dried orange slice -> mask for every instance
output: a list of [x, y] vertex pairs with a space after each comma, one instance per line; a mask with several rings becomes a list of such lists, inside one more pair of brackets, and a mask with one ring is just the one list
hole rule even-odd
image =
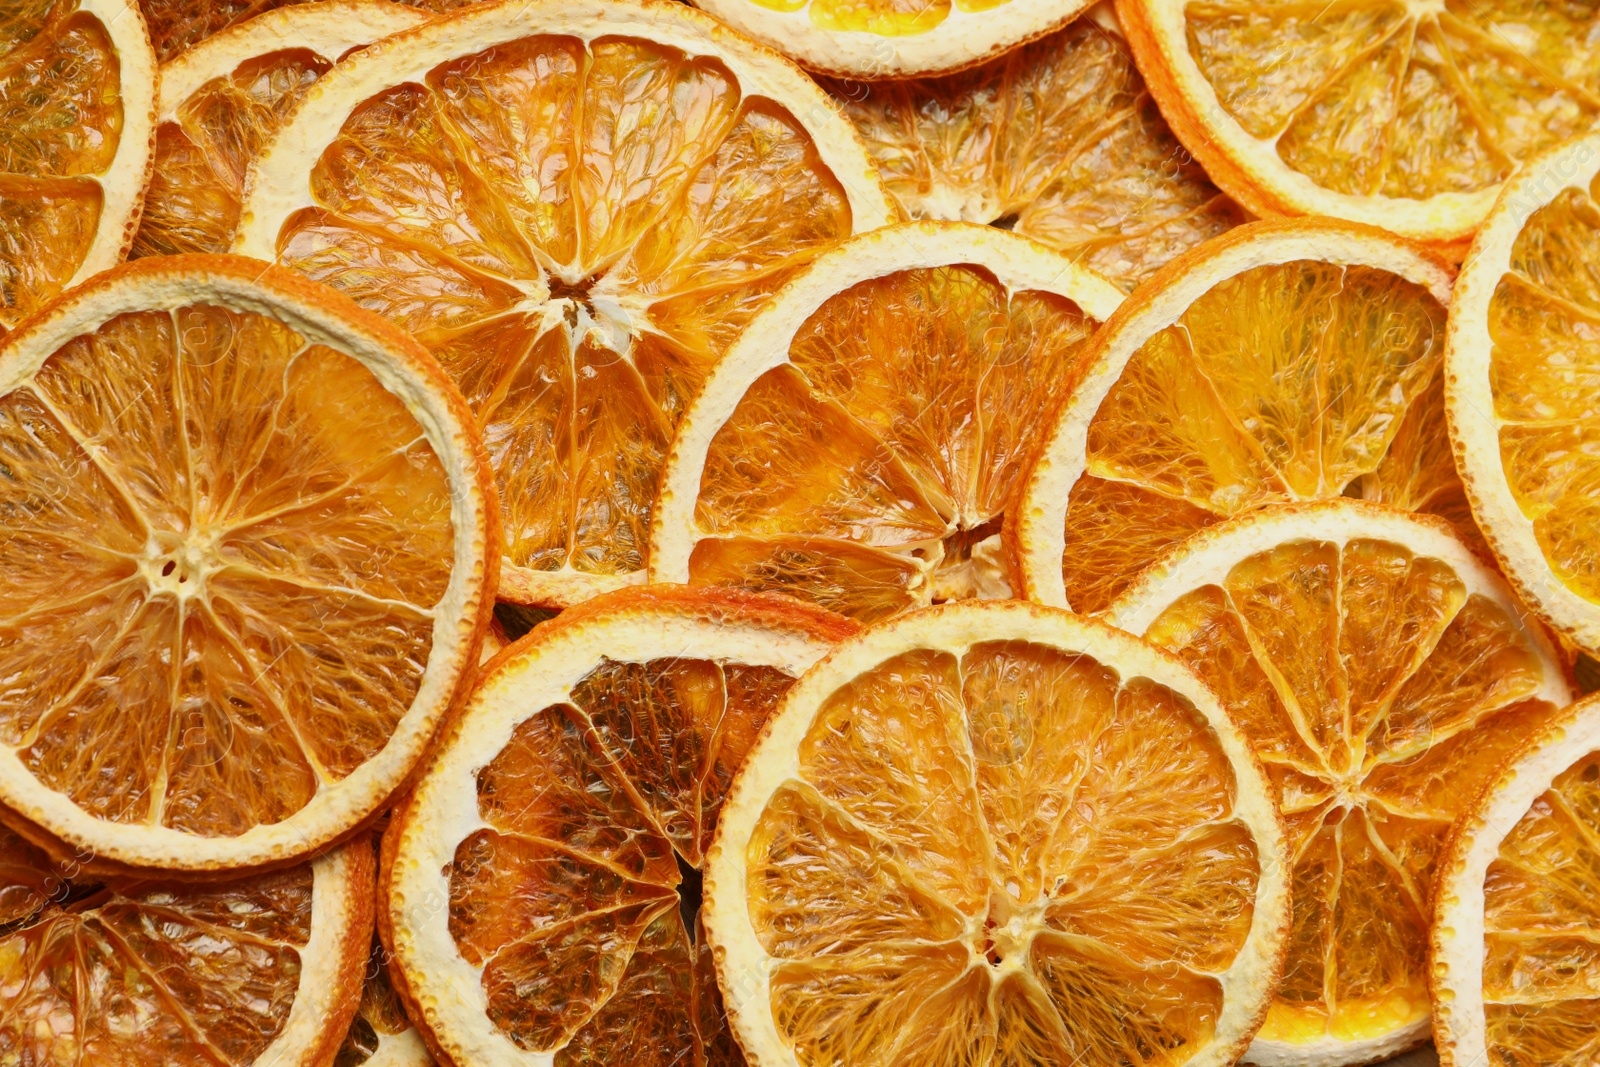
[[1449, 452], [1439, 379], [1452, 270], [1419, 246], [1366, 227], [1329, 219], [1244, 225], [1176, 259], [1124, 303], [1083, 356], [1084, 369], [1040, 443], [1006, 533], [1022, 587], [1030, 599], [1087, 613], [1102, 611], [1139, 571], [1189, 534], [1234, 514], [1269, 503], [1352, 496], [1450, 517], [1471, 530], [1468, 508]]
[[1242, 214], [1218, 191], [1172, 136], [1134, 67], [1110, 7], [1100, 6], [1060, 31], [968, 71], [943, 76], [876, 82], [824, 81], [864, 138], [892, 195], [911, 217], [997, 224], [1044, 243], [1129, 290], [1172, 257], [1244, 220]]
[[376, 811], [409, 774], [463, 677], [472, 669], [489, 610], [498, 550], [487, 461], [469, 414], [438, 366], [409, 338], [334, 292], [264, 263], [232, 257], [187, 256], [144, 259], [80, 286], [19, 329], [0, 349], [0, 534], [0, 781], [0, 801], [97, 863], [206, 870], [287, 860], [338, 839]]
[[1062, 392], [1092, 332], [1122, 298], [1110, 283], [1036, 244], [998, 229], [959, 223], [914, 223], [860, 236], [815, 260], [753, 321], [714, 372], [683, 422], [664, 475], [652, 529], [651, 580], [788, 592], [865, 621], [951, 598], [1009, 596], [1012, 588], [999, 551], [999, 525], [1017, 482], [1024, 449]]
[[1432, 943], [1435, 1032], [1442, 1067], [1516, 1067], [1537, 1064], [1547, 1067], [1583, 1067], [1600, 1059], [1600, 949], [1595, 941], [1600, 919], [1600, 697], [1592, 697], [1571, 707], [1524, 746], [1459, 822], [1443, 864]]
[[1327, 215], [1375, 225], [1431, 243], [1470, 240], [1517, 161], [1600, 122], [1600, 45], [1591, 8], [1541, 5], [1519, 0], [1399, 2], [1395, 0], [1357, 0], [1316, 7], [1295, 2], [1241, 3], [1233, 0], [1118, 0], [1135, 58], [1174, 130], [1223, 189], [1256, 214]]
[[[150, 882], [99, 884], [57, 879], [58, 891], [27, 916], [0, 929], [0, 1055], [17, 1064], [105, 1064], [191, 1067], [322, 1067], [329, 1064], [356, 1006], [373, 916], [374, 867], [371, 849], [363, 841], [306, 864], [242, 879], [194, 884]], [[0, 855], [19, 857], [18, 845], [0, 828]], [[7, 895], [7, 882], [0, 879], [0, 900]]]
[[1107, 626], [1044, 607], [1014, 603], [960, 603], [906, 615], [848, 640], [791, 689], [734, 781], [706, 867], [705, 920], [732, 1024], [753, 1067], [908, 1064], [947, 1067], [972, 1064], [1227, 1065], [1239, 1058], [1260, 1022], [1279, 972], [1290, 914], [1281, 825], [1258, 762], [1203, 682], [1175, 659]]
[[742, 1063], [725, 1023], [707, 948], [697, 921], [701, 867], [730, 780], [774, 705], [798, 675], [855, 628], [849, 621], [797, 602], [733, 592], [662, 587], [609, 594], [568, 611], [507, 650], [488, 673], [385, 835], [380, 926], [394, 953], [399, 990], [436, 1047], [453, 1063], [627, 1064], [636, 1067]]
[[700, 6], [737, 29], [784, 52], [808, 68], [822, 73], [860, 78], [896, 78], [953, 71], [978, 64], [1067, 24], [1095, 0], [831, 0], [694, 0]]
[[154, 171], [132, 252], [134, 256], [202, 252], [226, 252], [231, 246], [240, 215], [246, 172], [260, 150], [314, 84], [346, 53], [425, 20], [423, 12], [384, 0], [321, 0], [267, 12], [211, 37], [162, 66]]
[[1581, 648], [1600, 653], [1600, 368], [1600, 134], [1559, 146], [1535, 160], [1511, 180], [1468, 257], [1455, 293], [1446, 358], [1446, 401], [1456, 453], [1472, 508], [1504, 570], [1529, 603]]
[[1263, 509], [1202, 532], [1149, 570], [1106, 612], [1106, 620], [1180, 656], [1211, 685], [1254, 746], [1278, 792], [1288, 829], [1295, 916], [1283, 981], [1248, 1059], [1263, 1066], [1371, 1064], [1426, 1040], [1429, 1030], [1426, 950], [1434, 877], [1449, 828], [1512, 748], [1571, 699], [1555, 649], [1536, 624], [1525, 620], [1511, 589], [1442, 522], [1356, 501], [1340, 500]]
[[333, 1061], [332, 1067], [434, 1067], [434, 1063], [420, 1034], [411, 1023], [390, 980], [386, 961], [388, 955], [380, 940], [374, 936], [359, 1005], [343, 1043]]
[[129, 248], [150, 171], [157, 79], [156, 63], [142, 17], [129, 0], [30, 0], [9, 5], [0, 17], [0, 201], [0, 337], [64, 289], [116, 264]]
[[318, 83], [258, 164], [236, 250], [280, 261], [336, 286], [412, 332], [454, 375], [484, 431], [498, 473], [507, 556], [501, 598], [560, 607], [643, 578], [650, 505], [672, 430], [711, 365], [754, 311], [797, 267], [845, 236], [884, 224], [893, 210], [849, 124], [804, 73], [683, 5], [619, 0], [511, 0], [476, 7], [395, 37], [346, 61]]

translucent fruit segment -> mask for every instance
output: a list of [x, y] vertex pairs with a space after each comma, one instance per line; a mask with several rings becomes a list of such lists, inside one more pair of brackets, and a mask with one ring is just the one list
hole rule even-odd
[[125, 314], [58, 350], [29, 382], [0, 400], [0, 455], [17, 477], [0, 487], [0, 507], [17, 517], [0, 540], [0, 558], [15, 579], [0, 602], [0, 662], [7, 677], [22, 680], [0, 697], [0, 735], [39, 780], [102, 819], [158, 824], [206, 836], [231, 835], [293, 815], [324, 785], [347, 776], [384, 746], [417, 692], [432, 648], [433, 607], [448, 586], [453, 539], [448, 478], [410, 411], [361, 364], [258, 315], [199, 306]]
[[1128, 290], [1176, 254], [1236, 224], [1238, 212], [1184, 155], [1151, 101], [1121, 39], [1092, 19], [1079, 19], [1061, 31], [972, 70], [942, 77], [865, 83], [826, 83], [868, 144], [893, 195], [912, 217], [990, 223], [1008, 220], [1013, 230], [1048, 244]]
[[1326, 188], [1348, 194], [1426, 199], [1442, 193], [1476, 191], [1504, 180], [1519, 160], [1588, 128], [1600, 113], [1593, 72], [1600, 50], [1579, 14], [1535, 9], [1523, 3], [1471, 4], [1452, 1], [1422, 10], [1385, 0], [1314, 8], [1286, 1], [1262, 6], [1210, 1], [1185, 8], [1187, 47], [1225, 110], [1253, 137], [1273, 146], [1284, 164]]
[[594, 44], [556, 36], [524, 38], [441, 64], [423, 79], [379, 92], [356, 108], [310, 172], [310, 190], [319, 207], [291, 215], [278, 239], [278, 257], [408, 328], [440, 359], [461, 387], [485, 433], [497, 472], [509, 560], [530, 570], [618, 577], [643, 569], [649, 512], [670, 433], [710, 367], [759, 305], [794, 269], [853, 228], [845, 194], [796, 118], [769, 101], [748, 96], [722, 63], [638, 39], [608, 37]]
[[1505, 839], [1485, 881], [1485, 938], [1484, 994], [1490, 1064], [1499, 1067], [1535, 1062], [1574, 1067], [1592, 1060], [1600, 1047], [1593, 1020], [1600, 998], [1600, 956], [1591, 933], [1599, 921], [1600, 866], [1594, 844], [1600, 837], [1600, 754], [1590, 754], [1560, 774]]
[[981, 268], [960, 265], [904, 270], [852, 286], [823, 301], [790, 342], [789, 361], [758, 377], [710, 442], [695, 513], [701, 540], [690, 557], [692, 583], [737, 584], [789, 592], [866, 620], [954, 595], [946, 589], [984, 587], [957, 572], [989, 566], [994, 587], [1010, 588], [1006, 574], [981, 556], [978, 545], [1001, 517], [1019, 477], [1028, 428], [1048, 415], [1095, 323], [1066, 299], [1035, 291], [1008, 292]]
[[178, 107], [176, 119], [158, 126], [154, 171], [133, 249], [134, 256], [228, 251], [239, 220], [246, 171], [260, 151], [316, 81], [331, 68], [333, 60], [302, 47], [249, 59], [229, 74], [206, 83]]
[[1051, 1063], [1065, 1051], [1085, 1062], [1112, 1063], [1140, 1048], [1139, 1062], [1180, 1064], [1212, 1035], [1223, 993], [1213, 974], [1227, 970], [1249, 935], [1260, 868], [1253, 836], [1234, 815], [1234, 774], [1211, 727], [1182, 697], [1146, 679], [1126, 679], [1093, 658], [1023, 641], [978, 643], [960, 655], [928, 648], [897, 655], [862, 673], [822, 702], [799, 749], [799, 780], [779, 784], [755, 825], [747, 853], [748, 908], [756, 937], [776, 961], [770, 993], [773, 1019], [803, 1064], [916, 1062], [946, 1065]]
[[744, 1063], [732, 1046], [713, 971], [701, 963], [703, 932], [686, 918], [699, 902], [684, 881], [700, 866], [733, 775], [793, 677], [775, 668], [670, 657], [644, 662], [603, 661], [573, 686], [570, 703], [543, 709], [520, 723], [507, 746], [477, 774], [478, 810], [490, 827], [459, 843], [450, 871], [450, 932], [463, 958], [480, 967], [491, 1021], [522, 1049], [554, 1053], [558, 1065], [599, 1063], [679, 1064], [699, 1050], [723, 1047], [724, 1063], [736, 1067]]
[[1600, 508], [1594, 504], [1600, 487], [1600, 463], [1592, 455], [1600, 436], [1600, 405], [1595, 400], [1600, 383], [1600, 183], [1588, 192], [1569, 187], [1531, 215], [1513, 246], [1511, 269], [1501, 280], [1489, 305], [1490, 375], [1500, 439], [1501, 460], [1518, 506], [1531, 522], [1538, 545], [1556, 575], [1577, 595], [1600, 603]]
[[[1068, 501], [1063, 579], [1086, 597], [1077, 610], [1097, 610], [1124, 588], [1129, 578], [1189, 532], [1216, 520], [1262, 504], [1361, 493], [1432, 510], [1447, 510], [1465, 498], [1452, 465], [1416, 461], [1415, 434], [1429, 432], [1407, 418], [1413, 413], [1442, 415], [1435, 392], [1443, 348], [1445, 311], [1424, 288], [1384, 271], [1307, 260], [1252, 268], [1221, 281], [1133, 354], [1089, 424], [1085, 476]], [[1408, 450], [1386, 464], [1392, 449]]]
[[28, 314], [59, 294], [88, 255], [100, 217], [104, 197], [98, 181], [115, 159], [123, 125], [118, 57], [104, 26], [95, 17], [77, 10], [76, 0], [61, 0], [53, 4], [27, 3], [9, 10], [0, 37], [0, 239], [0, 337]]
[[1170, 604], [1146, 631], [1145, 638], [1178, 654], [1214, 686], [1249, 737], [1279, 790], [1294, 849], [1294, 924], [1284, 982], [1263, 1032], [1273, 1039], [1299, 1042], [1326, 1035], [1353, 1041], [1413, 1022], [1427, 1013], [1425, 947], [1435, 865], [1448, 827], [1515, 743], [1554, 709], [1528, 698], [1543, 684], [1543, 661], [1514, 616], [1501, 604], [1468, 592], [1451, 567], [1392, 542], [1357, 538], [1342, 546], [1315, 540], [1286, 543], [1236, 563], [1222, 583], [1193, 589]]
[[307, 866], [198, 889], [102, 890], [68, 907], [49, 907], [33, 920], [0, 936], [0, 1046], [29, 1063], [87, 1062], [194, 1067], [252, 1063], [282, 1031], [299, 989], [302, 952], [311, 936], [312, 872]]

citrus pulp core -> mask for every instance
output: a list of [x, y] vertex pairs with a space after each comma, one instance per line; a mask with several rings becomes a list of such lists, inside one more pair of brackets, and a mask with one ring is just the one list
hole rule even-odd
[[[1426, 953], [1435, 869], [1450, 826], [1515, 746], [1556, 712], [1545, 683], [1551, 669], [1506, 597], [1500, 600], [1472, 591], [1451, 564], [1384, 539], [1354, 537], [1346, 541], [1292, 540], [1236, 561], [1221, 580], [1186, 591], [1143, 583], [1111, 609], [1110, 619], [1122, 622], [1177, 594], [1143, 631], [1144, 638], [1179, 655], [1212, 685], [1250, 738], [1280, 794], [1294, 868], [1295, 919], [1284, 978], [1259, 1040], [1292, 1044], [1368, 1041], [1400, 1030], [1424, 1028], [1429, 1014]], [[1246, 522], [1228, 528], [1245, 537]]]
[[455, 556], [451, 482], [416, 418], [362, 363], [262, 315], [207, 304], [120, 315], [65, 344], [0, 403], [0, 510], [12, 517], [0, 550], [8, 580], [0, 599], [0, 665], [15, 683], [0, 701], [0, 741], [27, 774], [97, 819], [223, 838], [286, 819], [382, 750], [417, 695], [433, 648], [436, 607], [449, 585]]
[[1500, 280], [1488, 305], [1489, 374], [1502, 468], [1518, 508], [1532, 525], [1534, 537], [1551, 570], [1575, 594], [1593, 604], [1600, 604], [1600, 460], [1592, 458], [1600, 445], [1600, 405], [1595, 401], [1600, 375], [1600, 177], [1586, 189], [1568, 187], [1529, 217], [1512, 248], [1509, 271]]

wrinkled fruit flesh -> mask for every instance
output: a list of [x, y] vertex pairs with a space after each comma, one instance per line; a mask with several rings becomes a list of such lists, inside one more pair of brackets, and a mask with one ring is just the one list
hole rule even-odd
[[30, 871], [10, 869], [14, 857], [28, 857], [27, 846], [0, 828], [0, 906], [29, 878], [51, 886], [26, 916], [0, 928], [0, 1061], [23, 1064], [112, 1063], [138, 1067], [249, 1067], [282, 1031], [299, 988], [303, 952], [311, 936], [313, 873], [308, 865], [207, 887], [118, 889], [68, 883], [40, 863]]
[[[165, 62], [202, 40], [232, 25], [271, 10], [309, 0], [138, 0], [148, 25], [158, 60]], [[464, 6], [472, 0], [395, 0], [400, 3], [430, 11], [441, 12]]]
[[754, 826], [745, 861], [749, 921], [772, 963], [769, 1007], [779, 1035], [804, 1065], [917, 1063], [937, 1067], [1013, 1064], [1180, 1064], [1209, 1044], [1225, 999], [1221, 980], [1250, 935], [1261, 864], [1254, 835], [1235, 810], [1237, 780], [1214, 730], [1185, 698], [1145, 678], [1125, 678], [1093, 658], [1023, 641], [978, 643], [960, 655], [928, 648], [899, 654], [863, 673], [825, 699], [798, 750], [799, 776], [778, 784]]
[[1600, 604], [1600, 181], [1598, 177], [1587, 191], [1568, 187], [1530, 217], [1513, 245], [1509, 272], [1500, 280], [1489, 305], [1490, 375], [1502, 468], [1517, 505], [1528, 521], [1547, 564], [1566, 587], [1589, 602]]
[[64, 345], [0, 405], [0, 513], [9, 517], [0, 538], [0, 675], [11, 680], [0, 700], [0, 742], [32, 777], [97, 819], [218, 838], [285, 819], [381, 750], [417, 695], [432, 647], [435, 607], [448, 586], [454, 555], [450, 481], [413, 415], [363, 365], [262, 315], [197, 304], [172, 311], [126, 313]]
[[1140, 570], [1182, 539], [1233, 514], [1268, 503], [1351, 496], [1451, 518], [1469, 537], [1477, 534], [1454, 465], [1444, 418], [1441, 373], [1446, 311], [1425, 288], [1380, 269], [1309, 261], [1255, 267], [1219, 282], [1133, 354], [1089, 423], [1085, 472], [1069, 494], [1062, 568], [1069, 602], [1079, 612], [1103, 611]]
[[1594, 33], [1594, 15], [1583, 6], [1534, 5], [1520, 0], [1410, 4], [1390, 0], [1364, 0], [1318, 8], [1289, 2], [1258, 4], [1195, 2], [1184, 7], [1188, 51], [1216, 91], [1219, 104], [1251, 137], [1268, 146], [1286, 167], [1339, 194], [1415, 199], [1487, 189], [1506, 179], [1519, 162], [1541, 149], [1590, 128], [1600, 117], [1600, 38]]
[[0, 11], [0, 336], [60, 293], [89, 255], [101, 218], [104, 196], [101, 180], [115, 159], [123, 125], [119, 58], [103, 24], [91, 14], [77, 10], [76, 0], [25, 0]]
[[728, 1029], [708, 947], [698, 920], [700, 868], [732, 776], [792, 678], [778, 669], [692, 659], [658, 659], [640, 663], [605, 661], [572, 689], [570, 702], [542, 709], [519, 725], [508, 745], [478, 775], [479, 812], [488, 825], [459, 844], [450, 873], [450, 930], [462, 958], [481, 968], [491, 1021], [521, 1049], [553, 1053], [556, 1067], [584, 1064], [739, 1066], [745, 1063]]
[[291, 215], [278, 238], [277, 259], [340, 289], [409, 330], [438, 357], [459, 384], [484, 433], [497, 474], [508, 560], [528, 570], [619, 580], [643, 568], [650, 507], [672, 429], [711, 365], [764, 299], [799, 265], [853, 229], [844, 191], [795, 117], [769, 100], [746, 94], [723, 64], [639, 39], [610, 36], [590, 45], [565, 36], [530, 37], [441, 64], [424, 78], [379, 93], [358, 106], [310, 172], [314, 206]]
[[1561, 774], [1506, 837], [1488, 871], [1485, 886], [1485, 950], [1483, 988], [1490, 1067], [1519, 1067], [1535, 1063], [1549, 1067], [1582, 1067], [1600, 1058], [1600, 1029], [1594, 1024], [1600, 1007], [1600, 952], [1592, 934], [1600, 925], [1600, 864], [1595, 843], [1600, 840], [1600, 752], [1584, 757]]
[[1517, 744], [1558, 709], [1533, 697], [1543, 686], [1543, 659], [1507, 606], [1469, 591], [1449, 565], [1388, 541], [1356, 539], [1343, 546], [1317, 540], [1282, 544], [1238, 562], [1221, 583], [1193, 589], [1172, 603], [1148, 628], [1146, 639], [1179, 655], [1213, 687], [1249, 737], [1279, 792], [1293, 863], [1294, 923], [1284, 977], [1260, 1038], [1293, 1043], [1328, 1039], [1353, 1042], [1385, 1035], [1429, 1016], [1426, 957], [1433, 878], [1447, 830]]
[[997, 528], [1012, 494], [1032, 428], [1048, 416], [1096, 323], [1068, 299], [1036, 290], [1009, 292], [981, 267], [955, 266], [903, 270], [850, 287], [827, 299], [790, 341], [787, 361], [757, 378], [710, 443], [695, 511], [697, 542], [690, 557], [690, 582], [784, 592], [865, 621], [881, 619], [918, 605], [976, 596], [1005, 597], [1012, 589], [998, 553]]
[[1128, 291], [1172, 257], [1242, 221], [1240, 214], [1181, 149], [1157, 111], [1119, 36], [1083, 17], [1061, 31], [972, 70], [940, 77], [871, 83], [825, 82], [867, 142], [888, 188], [911, 217], [998, 224], [1050, 246]]
[[337, 60], [306, 48], [294, 48], [250, 58], [230, 73], [205, 83], [177, 108], [175, 120], [158, 125], [154, 171], [132, 252], [136, 256], [229, 251], [240, 217], [246, 172], [262, 148], [314, 84]]

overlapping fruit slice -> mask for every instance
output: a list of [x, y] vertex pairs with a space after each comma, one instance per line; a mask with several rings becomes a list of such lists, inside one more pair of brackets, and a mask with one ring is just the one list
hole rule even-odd
[[727, 1028], [698, 915], [701, 867], [731, 778], [778, 700], [800, 673], [856, 628], [847, 620], [794, 601], [723, 591], [659, 587], [608, 594], [566, 612], [508, 649], [490, 669], [385, 837], [380, 925], [395, 955], [399, 991], [435, 1044], [453, 1063], [631, 1064], [736, 1067], [744, 1062]]
[[0, 828], [0, 904], [16, 899], [15, 889], [44, 877], [54, 891], [0, 930], [0, 1056], [16, 1064], [115, 1064], [130, 1067], [319, 1067], [328, 1063], [355, 1009], [373, 916], [373, 858], [365, 843], [337, 850], [315, 862], [236, 880], [193, 885], [152, 883], [84, 884], [65, 879], [6, 830]]
[[[288, 6], [304, 4], [312, 0], [139, 0], [159, 60], [164, 63], [177, 57], [195, 45], [240, 23]], [[472, 0], [399, 0], [400, 4], [428, 12], [442, 12], [463, 6]], [[314, 0], [319, 4], [340, 5], [346, 0]]]
[[1456, 295], [1446, 360], [1451, 427], [1472, 507], [1503, 567], [1530, 604], [1573, 641], [1591, 652], [1600, 652], [1600, 134], [1556, 148], [1528, 165], [1509, 184], [1463, 269]]
[[663, 478], [652, 531], [651, 572], [653, 580], [783, 591], [869, 622], [932, 601], [1010, 595], [1012, 584], [1001, 557], [998, 532], [1030, 440], [1063, 391], [1091, 334], [1118, 304], [1121, 294], [1104, 280], [1035, 244], [997, 229], [958, 223], [916, 223], [858, 237], [816, 260], [750, 324], [687, 414]]
[[128, 0], [26, 0], [8, 5], [0, 16], [0, 191], [0, 337], [67, 287], [117, 263], [128, 249], [151, 167], [151, 137], [156, 101], [156, 64], [144, 23]]
[[255, 174], [238, 250], [278, 260], [332, 284], [411, 331], [451, 371], [483, 428], [498, 472], [508, 563], [502, 597], [560, 606], [643, 577], [649, 510], [670, 434], [710, 366], [763, 300], [803, 263], [848, 234], [882, 225], [892, 210], [851, 127], [802, 73], [686, 7], [607, 0], [508, 2], [467, 10], [353, 56], [325, 78], [264, 156]]
[[366, 971], [358, 1008], [331, 1067], [434, 1067], [434, 1063], [419, 1032], [412, 1025], [391, 983], [386, 963], [387, 952], [375, 935]]
[[424, 20], [422, 11], [381, 0], [323, 0], [267, 12], [209, 38], [162, 66], [154, 171], [132, 250], [134, 256], [196, 252], [227, 252], [231, 246], [240, 215], [246, 171], [260, 150], [321, 76], [347, 53]]
[[1600, 698], [1592, 697], [1572, 707], [1529, 742], [1505, 768], [1461, 823], [1446, 858], [1433, 934], [1434, 1005], [1439, 1056], [1444, 1067], [1547, 1065], [1551, 1067], [1582, 1067], [1600, 1058], [1600, 951], [1594, 935], [1600, 921]]
[[1193, 672], [1124, 633], [1056, 610], [1013, 602], [947, 605], [894, 619], [844, 644], [795, 685], [745, 763], [726, 802], [707, 868], [705, 919], [733, 1026], [756, 1067], [915, 1064], [937, 1067], [1073, 1063], [1089, 1067], [1233, 1063], [1260, 1022], [1281, 964], [1290, 911], [1281, 826], [1260, 768], [1237, 729]]
[[460, 680], [474, 665], [498, 560], [489, 469], [468, 413], [437, 365], [406, 336], [330, 291], [259, 261], [186, 255], [138, 261], [77, 288], [0, 349], [0, 622], [0, 800], [92, 859], [140, 867], [212, 869], [288, 859], [333, 841], [372, 814], [410, 772]]
[[1243, 225], [1186, 255], [1131, 297], [1083, 357], [1086, 368], [1042, 438], [1006, 532], [1023, 588], [1030, 598], [1084, 612], [1101, 612], [1142, 568], [1196, 530], [1264, 504], [1351, 496], [1445, 516], [1476, 537], [1449, 448], [1439, 380], [1452, 271], [1418, 246], [1368, 228], [1329, 219]]
[[1369, 223], [1421, 240], [1465, 243], [1482, 223], [1502, 183], [1519, 162], [1562, 139], [1590, 129], [1600, 120], [1600, 39], [1593, 7], [1533, 4], [1523, 0], [1411, 4], [1389, 0], [1357, 0], [1313, 8], [1290, 0], [1246, 4], [1230, 0], [1118, 0], [1136, 59], [1174, 129], [1220, 186], [1257, 214], [1329, 215]]
[[1242, 221], [1240, 212], [1215, 188], [1174, 139], [1149, 96], [1109, 8], [1102, 6], [1056, 33], [968, 71], [937, 77], [876, 82], [824, 81], [863, 136], [891, 193], [911, 217], [997, 224], [1045, 243], [1129, 290], [1172, 257]]
[[1149, 569], [1107, 612], [1107, 620], [1177, 654], [1211, 684], [1250, 739], [1277, 789], [1289, 831], [1295, 917], [1283, 982], [1249, 1058], [1259, 1064], [1365, 1064], [1426, 1040], [1429, 1022], [1426, 950], [1434, 879], [1448, 830], [1515, 746], [1571, 699], [1554, 648], [1522, 611], [1510, 588], [1441, 522], [1353, 500], [1267, 508], [1207, 530]]

